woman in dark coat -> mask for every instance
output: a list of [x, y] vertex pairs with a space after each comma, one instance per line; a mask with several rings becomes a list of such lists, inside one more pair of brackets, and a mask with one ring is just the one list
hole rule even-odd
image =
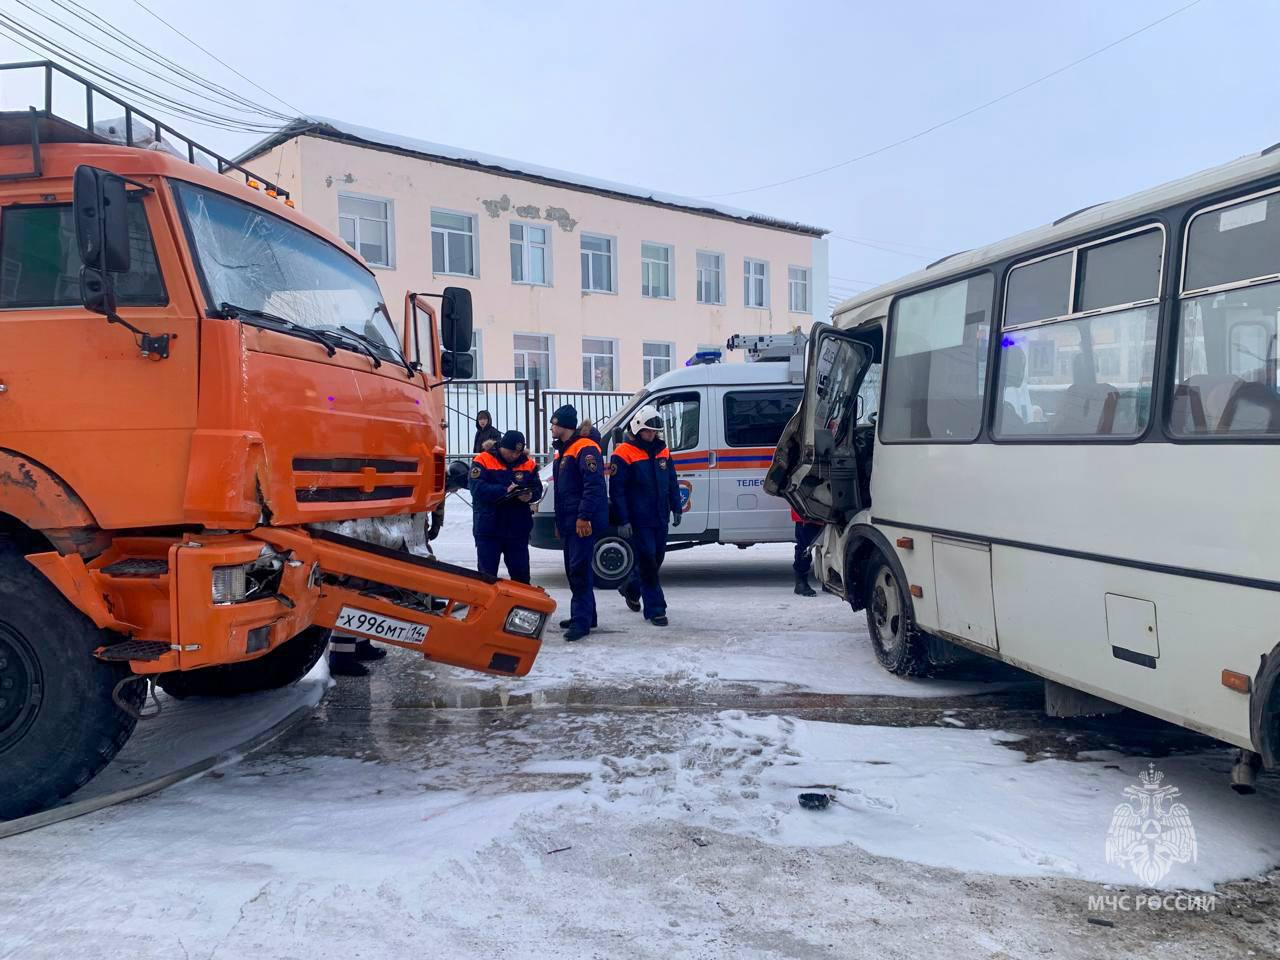
[[493, 426], [490, 412], [486, 410], [480, 410], [476, 416], [476, 429], [472, 452], [476, 454], [482, 452], [485, 443], [491, 440], [495, 443], [502, 438], [502, 433]]

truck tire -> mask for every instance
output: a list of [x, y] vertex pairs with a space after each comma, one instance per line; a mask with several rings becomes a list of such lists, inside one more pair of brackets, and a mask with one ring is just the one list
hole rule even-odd
[[[136, 718], [113, 702], [113, 689], [130, 674], [127, 664], [98, 661], [92, 652], [115, 636], [97, 628], [9, 543], [0, 538], [0, 819], [13, 819], [52, 805], [90, 780], [119, 752], [134, 730]], [[121, 699], [140, 707], [144, 691], [142, 683], [129, 683], [120, 691]]]
[[329, 640], [330, 629], [312, 626], [265, 655], [254, 660], [187, 671], [174, 671], [157, 676], [157, 683], [168, 695], [177, 699], [192, 697], [231, 697], [257, 692], [283, 688], [297, 682], [309, 672], [324, 652]]
[[867, 577], [864, 590], [868, 628], [877, 660], [891, 673], [901, 676], [920, 676], [929, 672], [928, 639], [917, 629], [911, 602], [894, 567], [878, 550], [869, 557]]
[[592, 559], [593, 581], [595, 587], [604, 590], [612, 590], [621, 587], [629, 577], [635, 561], [634, 552], [627, 541], [615, 535], [609, 535], [599, 539], [594, 546]]

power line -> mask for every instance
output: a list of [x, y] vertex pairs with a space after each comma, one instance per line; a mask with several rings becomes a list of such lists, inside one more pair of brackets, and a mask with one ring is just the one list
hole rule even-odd
[[857, 239], [843, 234], [831, 233], [830, 237], [853, 244], [919, 260], [927, 260], [934, 259], [930, 256], [891, 248], [878, 243]]
[[99, 14], [85, 7], [76, 0], [51, 0], [55, 5], [116, 42], [122, 43], [141, 55], [151, 58], [175, 74], [194, 83], [224, 100], [230, 105], [246, 108], [251, 111], [281, 120], [290, 120], [291, 116], [263, 106], [222, 85], [207, 79], [175, 62], [170, 58], [132, 37]]
[[[138, 100], [160, 110], [205, 126], [236, 132], [274, 132], [279, 127], [272, 124], [254, 122], [223, 116], [165, 95], [131, 80], [55, 41], [44, 37], [27, 24], [5, 13], [0, 13], [0, 29], [17, 39], [19, 44], [39, 56], [65, 60], [104, 83], [125, 91]], [[31, 47], [33, 43], [42, 49], [38, 52]]]
[[741, 190], [703, 195], [704, 199], [711, 199], [735, 196], [760, 191], [810, 178], [863, 161], [924, 137], [936, 131], [998, 104], [1090, 60], [1139, 35], [1148, 31], [1199, 4], [1203, 0], [1191, 0], [1171, 12], [1087, 54], [1000, 95], [987, 101], [911, 134], [856, 156], [822, 168], [780, 180]]
[[[200, 90], [170, 79], [164, 75], [141, 64], [102, 44], [71, 27], [25, 0], [15, 0], [18, 4], [94, 48], [123, 63], [153, 78], [201, 99], [220, 110], [230, 109], [242, 114], [271, 116], [276, 122], [273, 127], [278, 126], [278, 121], [286, 118], [281, 114], [270, 115], [255, 107], [247, 108], [237, 103], [219, 102]], [[226, 117], [210, 113], [214, 117], [227, 122], [262, 123], [258, 120], [242, 120], [236, 117]], [[187, 104], [202, 111], [208, 111], [207, 107], [197, 107]]]
[[307, 114], [299, 108], [291, 104], [246, 76], [163, 18], [139, 0], [132, 0], [136, 5], [176, 34], [251, 85], [293, 111], [295, 117], [308, 118]]

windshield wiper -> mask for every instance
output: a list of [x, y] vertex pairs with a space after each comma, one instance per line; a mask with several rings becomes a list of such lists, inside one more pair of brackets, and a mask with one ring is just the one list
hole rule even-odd
[[371, 360], [375, 369], [379, 368], [382, 362], [370, 340], [344, 326], [339, 326], [339, 333], [335, 331], [335, 335], [342, 336], [347, 343], [354, 344], [360, 352], [368, 356]]
[[[382, 349], [388, 350], [406, 370], [407, 377], [412, 379], [415, 375], [414, 368], [405, 355], [393, 345], [380, 340], [374, 340], [342, 324], [339, 329], [375, 350]], [[374, 309], [374, 316], [381, 311], [390, 323], [390, 318], [383, 303]]]
[[224, 301], [219, 306], [219, 311], [225, 319], [238, 319], [241, 315], [283, 326], [290, 332], [311, 340], [323, 346], [330, 358], [336, 354], [336, 349], [332, 341], [317, 330], [280, 316], [258, 309], [242, 307]]

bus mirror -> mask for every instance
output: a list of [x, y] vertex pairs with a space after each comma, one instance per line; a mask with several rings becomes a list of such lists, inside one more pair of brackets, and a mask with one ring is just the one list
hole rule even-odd
[[473, 326], [471, 293], [468, 289], [459, 287], [448, 287], [443, 291], [441, 317], [442, 347], [443, 352], [467, 353], [471, 350]]
[[444, 353], [441, 357], [441, 371], [444, 379], [471, 379], [474, 375], [474, 357], [469, 353]]
[[130, 265], [130, 251], [126, 184], [124, 179], [107, 171], [84, 165], [75, 169], [73, 184], [73, 208], [78, 247], [83, 264], [110, 273], [128, 272]]

